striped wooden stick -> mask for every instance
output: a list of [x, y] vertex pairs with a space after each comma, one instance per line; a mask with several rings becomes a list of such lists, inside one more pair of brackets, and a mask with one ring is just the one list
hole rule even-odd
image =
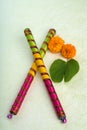
[[[37, 67], [35, 62], [34, 61], [27, 75], [27, 77], [26, 77], [24, 82], [15, 100], [10, 110], [10, 115], [9, 113], [7, 117], [10, 119], [12, 118], [12, 116], [17, 114], [21, 106], [28, 91], [33, 80], [35, 76], [37, 71]], [[44, 41], [40, 50], [40, 53], [42, 57], [43, 58], [46, 53], [46, 52], [48, 48], [47, 46], [52, 37], [55, 35], [56, 31], [55, 29], [50, 29], [48, 32], [48, 33]]]
[[66, 123], [67, 119], [66, 121], [66, 116], [63, 109], [58, 97], [55, 90], [49, 75], [43, 61], [38, 49], [36, 45], [36, 43], [32, 34], [31, 30], [29, 29], [25, 29], [24, 32], [29, 44], [32, 51], [33, 55], [35, 59], [35, 62], [41, 75], [45, 85], [47, 89], [50, 96], [52, 102], [57, 114], [59, 119], [64, 123]]

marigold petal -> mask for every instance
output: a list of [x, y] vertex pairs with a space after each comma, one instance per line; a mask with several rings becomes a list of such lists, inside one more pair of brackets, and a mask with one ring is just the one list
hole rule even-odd
[[67, 44], [63, 45], [61, 52], [62, 56], [68, 59], [73, 58], [74, 57], [76, 53], [76, 49], [75, 46], [74, 46], [71, 44]]
[[57, 53], [61, 51], [62, 47], [64, 44], [64, 40], [58, 36], [56, 36], [52, 38], [48, 45], [49, 50], [53, 53]]

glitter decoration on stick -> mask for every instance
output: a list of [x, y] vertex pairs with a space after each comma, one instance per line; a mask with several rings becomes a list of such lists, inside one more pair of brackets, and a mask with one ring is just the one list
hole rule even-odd
[[26, 28], [24, 31], [25, 35], [27, 39], [33, 54], [34, 58], [35, 58], [35, 62], [41, 75], [45, 85], [47, 89], [52, 102], [57, 114], [58, 118], [64, 123], [66, 123], [67, 122], [65, 113], [60, 102], [55, 90], [49, 75], [47, 71], [46, 67], [43, 61], [39, 51], [36, 45], [36, 43], [34, 39], [33, 35], [30, 29]]
[[[10, 120], [14, 114], [15, 116], [18, 112], [21, 106], [28, 91], [33, 80], [35, 76], [37, 71], [37, 67], [35, 61], [34, 61], [27, 75], [27, 77], [26, 77], [24, 82], [15, 100], [10, 110], [10, 114], [7, 115], [7, 116]], [[48, 32], [48, 33], [44, 41], [40, 50], [41, 57], [43, 58], [45, 55], [48, 48], [48, 44], [52, 37], [55, 35], [56, 31], [55, 29], [50, 29]]]

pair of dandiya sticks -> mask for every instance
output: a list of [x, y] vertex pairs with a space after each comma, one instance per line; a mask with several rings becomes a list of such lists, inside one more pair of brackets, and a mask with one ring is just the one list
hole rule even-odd
[[11, 108], [10, 112], [11, 113], [6, 116], [10, 119], [11, 119], [14, 114], [15, 116], [18, 112], [28, 91], [28, 89], [29, 89], [32, 82], [36, 74], [36, 73], [38, 69], [40, 73], [44, 83], [46, 87], [53, 105], [58, 117], [63, 123], [66, 123], [67, 121], [65, 113], [58, 97], [55, 90], [50, 77], [45, 66], [43, 59], [42, 59], [46, 53], [46, 52], [48, 48], [48, 44], [53, 36], [55, 35], [56, 31], [55, 29], [51, 29], [49, 30], [47, 35], [44, 41], [40, 50], [41, 51], [39, 51], [35, 41], [32, 33], [30, 29], [28, 28], [27, 27], [24, 31], [26, 38], [29, 44], [32, 51], [33, 55], [35, 59], [35, 60], [30, 69], [20, 90]]

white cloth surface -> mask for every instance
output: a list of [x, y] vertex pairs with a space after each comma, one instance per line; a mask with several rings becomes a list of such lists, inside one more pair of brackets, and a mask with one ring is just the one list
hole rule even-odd
[[[0, 130], [59, 130], [87, 130], [87, 0], [30, 0], [2, 0], [0, 3], [0, 62], [1, 63], [0, 70]], [[77, 50], [77, 55], [76, 53], [75, 59], [79, 62], [80, 66], [80, 71], [70, 82], [66, 83], [63, 82], [59, 83], [53, 83], [55, 87], [57, 93], [66, 113], [67, 119], [68, 120], [66, 124], [63, 124], [58, 120], [49, 98], [42, 80], [40, 75], [38, 72], [28, 92], [21, 108], [18, 115], [14, 116], [12, 120], [8, 120], [6, 117], [17, 94], [20, 89], [23, 82], [33, 61], [33, 57], [23, 32], [26, 27], [29, 27], [31, 30], [37, 43], [39, 49], [47, 33], [50, 28], [55, 28], [57, 32], [56, 34], [60, 36], [64, 39], [66, 43], [71, 43], [76, 46]], [[51, 64], [55, 59], [62, 58], [59, 54], [53, 54], [48, 51], [44, 59], [46, 65], [48, 70]]]

